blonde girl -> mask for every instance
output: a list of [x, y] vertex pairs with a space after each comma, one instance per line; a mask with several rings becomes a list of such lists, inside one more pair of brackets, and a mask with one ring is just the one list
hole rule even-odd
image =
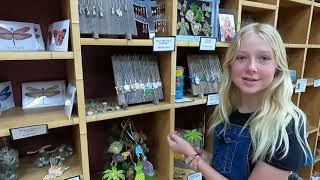
[[247, 179], [254, 180], [281, 180], [288, 179], [289, 174], [312, 162], [312, 157], [306, 134], [306, 116], [291, 100], [293, 89], [286, 57], [286, 51], [280, 35], [271, 25], [254, 23], [243, 27], [230, 44], [226, 54], [226, 58], [223, 65], [223, 76], [220, 89], [220, 103], [215, 109], [210, 120], [210, 126], [209, 131], [213, 137], [213, 158], [211, 164], [207, 164], [193, 148], [190, 144], [178, 136], [173, 132], [168, 135], [168, 141], [170, 148], [174, 151], [185, 155], [185, 162], [195, 170], [201, 172], [205, 178], [211, 180], [228, 179], [243, 180]]

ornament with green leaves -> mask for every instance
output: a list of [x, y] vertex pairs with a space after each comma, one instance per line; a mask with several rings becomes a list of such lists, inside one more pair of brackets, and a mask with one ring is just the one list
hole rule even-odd
[[177, 30], [179, 30], [179, 35], [188, 35], [188, 32], [190, 29], [188, 22], [185, 21], [185, 18], [181, 18], [181, 20], [182, 21], [178, 22], [177, 26]]
[[184, 133], [184, 139], [193, 144], [198, 141], [201, 141], [203, 137], [203, 134], [200, 132], [196, 130], [198, 129], [195, 129], [191, 130], [186, 130]]
[[145, 180], [145, 174], [143, 172], [143, 163], [140, 161], [138, 161], [137, 164], [136, 163], [134, 170], [135, 168], [136, 173], [135, 180]]
[[118, 170], [116, 166], [112, 166], [112, 168], [110, 169], [105, 170], [103, 173], [104, 174], [102, 178], [102, 180], [125, 180], [125, 178], [124, 171], [122, 170]]

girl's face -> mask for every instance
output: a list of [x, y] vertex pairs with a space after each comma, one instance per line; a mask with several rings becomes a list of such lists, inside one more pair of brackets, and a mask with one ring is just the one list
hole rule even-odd
[[272, 50], [265, 41], [265, 40], [255, 34], [250, 34], [241, 40], [240, 45], [239, 51], [236, 56], [234, 61], [231, 64], [231, 79], [235, 86], [239, 88], [241, 95], [258, 95], [262, 93], [266, 88], [270, 86], [274, 78], [276, 70], [276, 66], [274, 62], [274, 54]]

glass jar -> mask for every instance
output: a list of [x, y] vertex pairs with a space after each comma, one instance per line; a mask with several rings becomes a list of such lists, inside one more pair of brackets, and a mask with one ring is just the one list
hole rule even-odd
[[9, 143], [9, 138], [7, 137], [4, 137], [0, 138], [0, 179], [11, 180], [17, 180], [18, 178], [18, 172], [19, 162], [18, 151], [12, 148], [10, 148]]

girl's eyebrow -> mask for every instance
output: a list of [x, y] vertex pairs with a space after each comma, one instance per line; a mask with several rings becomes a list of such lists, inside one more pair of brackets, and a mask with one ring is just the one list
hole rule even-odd
[[[263, 54], [271, 55], [272, 53], [270, 51], [266, 50], [259, 50], [256, 52]], [[239, 49], [238, 54], [241, 53], [247, 53], [252, 50], [240, 50]]]

